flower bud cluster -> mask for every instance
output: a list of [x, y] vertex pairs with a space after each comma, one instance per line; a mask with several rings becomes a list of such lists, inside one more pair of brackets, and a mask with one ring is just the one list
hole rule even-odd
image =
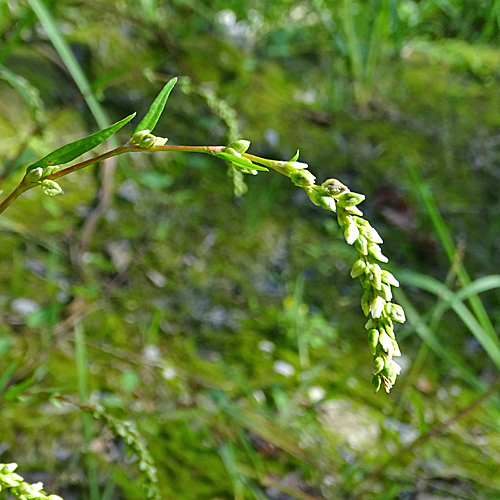
[[40, 482], [33, 484], [28, 483], [23, 481], [23, 478], [14, 472], [17, 468], [17, 464], [13, 463], [9, 464], [0, 464], [0, 491], [8, 490], [13, 497], [22, 500], [33, 500], [37, 499], [62, 500], [58, 495], [47, 495], [43, 490], [43, 484]]
[[[354, 245], [358, 252], [357, 259], [352, 268], [350, 275], [354, 278], [358, 277], [364, 289], [361, 304], [364, 314], [369, 317], [365, 327], [368, 331], [368, 341], [373, 358], [373, 376], [372, 383], [376, 393], [382, 385], [386, 392], [390, 392], [402, 368], [394, 361], [392, 357], [401, 355], [394, 333], [393, 321], [403, 323], [405, 319], [403, 308], [392, 302], [391, 286], [399, 286], [398, 282], [391, 273], [381, 268], [378, 262], [387, 263], [389, 259], [383, 254], [380, 246], [383, 242], [381, 237], [368, 221], [362, 218], [363, 214], [357, 206], [365, 199], [364, 195], [351, 192], [348, 187], [336, 179], [328, 179], [319, 186], [315, 184], [316, 178], [308, 169], [308, 165], [298, 161], [299, 151], [288, 162], [260, 159], [256, 160], [289, 176], [293, 184], [303, 189], [314, 204], [337, 214], [337, 219], [346, 241], [350, 245]], [[243, 155], [251, 144], [247, 141], [239, 140], [215, 155], [232, 163], [235, 168], [241, 172], [256, 174], [258, 170], [266, 170]]]
[[258, 171], [266, 171], [269, 169], [254, 163], [243, 155], [250, 146], [250, 142], [246, 140], [237, 140], [220, 152], [215, 154], [215, 156], [230, 162], [235, 169], [241, 173], [253, 175], [257, 175]]
[[63, 193], [62, 189], [56, 181], [46, 178], [59, 170], [59, 166], [53, 165], [55, 166], [39, 167], [35, 168], [31, 170], [27, 173], [27, 180], [33, 184], [37, 184], [41, 185], [43, 193], [49, 196], [56, 196]]
[[361, 300], [361, 306], [365, 315], [369, 318], [365, 326], [368, 331], [368, 341], [373, 358], [373, 376], [372, 383], [376, 393], [382, 385], [388, 393], [393, 386], [401, 370], [400, 366], [392, 358], [401, 355], [394, 333], [394, 321], [403, 323], [405, 319], [403, 308], [391, 302], [392, 298], [391, 286], [399, 286], [399, 283], [391, 273], [381, 268], [378, 262], [387, 263], [388, 259], [382, 252], [379, 245], [384, 242], [377, 231], [363, 217], [357, 206], [365, 197], [360, 194], [347, 191], [339, 195], [337, 199], [337, 218], [347, 243], [355, 246], [358, 251], [358, 256], [350, 272], [352, 278], [359, 278], [364, 289], [364, 293]]
[[148, 149], [157, 146], [162, 146], [167, 143], [168, 139], [155, 136], [149, 132], [151, 131], [147, 129], [138, 132], [133, 135], [130, 141], [132, 145], [137, 146], [141, 148]]
[[351, 192], [346, 186], [336, 179], [329, 179], [320, 186], [315, 185], [315, 176], [305, 169], [308, 165], [293, 161], [284, 165], [295, 185], [303, 188], [313, 203], [337, 214], [337, 219], [346, 241], [350, 245], [354, 245], [358, 252], [358, 256], [351, 270], [351, 276], [359, 279], [364, 289], [361, 304], [364, 313], [369, 319], [365, 326], [368, 331], [368, 341], [373, 358], [373, 376], [372, 383], [376, 393], [382, 385], [387, 393], [392, 388], [401, 369], [392, 357], [401, 355], [394, 333], [394, 321], [403, 323], [405, 319], [403, 308], [391, 302], [392, 298], [391, 286], [399, 286], [399, 283], [391, 273], [381, 268], [378, 262], [387, 263], [388, 259], [382, 252], [380, 245], [384, 242], [378, 233], [367, 220], [362, 218], [363, 214], [357, 206], [365, 199], [364, 195]]

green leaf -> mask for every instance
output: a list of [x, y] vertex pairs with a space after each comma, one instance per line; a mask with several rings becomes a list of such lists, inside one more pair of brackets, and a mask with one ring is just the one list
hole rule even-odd
[[168, 82], [164, 87], [155, 100], [147, 113], [137, 126], [133, 134], [143, 130], [148, 130], [152, 132], [158, 121], [162, 113], [165, 106], [170, 93], [175, 85], [177, 81], [177, 76]]
[[298, 160], [299, 156], [299, 150], [297, 150], [295, 154], [289, 161], [290, 162], [294, 162]]
[[6, 401], [13, 402], [17, 400], [21, 396], [23, 392], [26, 392], [29, 387], [33, 384], [33, 379], [29, 378], [9, 388], [4, 394], [4, 398]]
[[223, 152], [215, 153], [215, 156], [228, 161], [239, 166], [240, 167], [254, 170], [263, 171], [268, 171], [268, 169], [252, 162], [246, 158], [240, 158], [232, 154], [227, 153]]
[[133, 113], [120, 121], [98, 132], [81, 139], [68, 144], [57, 149], [38, 161], [27, 167], [27, 172], [35, 168], [41, 167], [43, 168], [52, 165], [58, 165], [67, 163], [91, 150], [100, 144], [130, 121], [137, 113]]

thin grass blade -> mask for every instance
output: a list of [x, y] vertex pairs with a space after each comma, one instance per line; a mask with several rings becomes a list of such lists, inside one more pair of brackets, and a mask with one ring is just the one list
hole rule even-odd
[[[443, 298], [449, 306], [453, 309], [484, 349], [488, 355], [500, 370], [500, 349], [497, 343], [493, 342], [489, 335], [485, 331], [477, 320], [461, 300], [457, 299], [457, 295], [439, 281], [431, 277], [416, 273], [408, 272], [401, 272], [398, 276], [402, 282], [411, 285], [418, 287]], [[463, 298], [471, 295], [471, 289], [469, 289], [469, 294], [462, 294]], [[496, 282], [496, 280], [490, 280], [489, 285]], [[475, 289], [481, 289], [476, 285]]]
[[[455, 257], [457, 251], [449, 230], [440, 212], [428, 186], [424, 181], [414, 162], [410, 159], [406, 157], [406, 163], [415, 185], [429, 215], [449, 259], [453, 264]], [[500, 341], [485, 309], [481, 301], [477, 295], [472, 294], [468, 296], [469, 302], [482, 328], [491, 341], [500, 351]], [[456, 273], [462, 287], [469, 285], [471, 280], [463, 264], [459, 263], [457, 267]]]

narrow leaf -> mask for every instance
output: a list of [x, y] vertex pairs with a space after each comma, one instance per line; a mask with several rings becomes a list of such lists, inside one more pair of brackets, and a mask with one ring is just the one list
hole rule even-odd
[[233, 164], [235, 164], [243, 168], [251, 169], [261, 171], [268, 171], [268, 169], [252, 162], [248, 163], [244, 160], [247, 158], [238, 158], [237, 156], [227, 153], [223, 152], [215, 153], [215, 156], [228, 161]]
[[44, 168], [50, 165], [58, 165], [67, 163], [91, 150], [100, 144], [130, 121], [137, 113], [133, 113], [120, 121], [100, 131], [81, 139], [68, 144], [57, 149], [38, 161], [27, 167], [27, 172], [35, 168], [40, 167]]
[[158, 121], [163, 111], [170, 93], [177, 82], [177, 78], [175, 77], [168, 82], [156, 98], [152, 105], [147, 113], [137, 126], [133, 134], [143, 130], [148, 130], [152, 132]]

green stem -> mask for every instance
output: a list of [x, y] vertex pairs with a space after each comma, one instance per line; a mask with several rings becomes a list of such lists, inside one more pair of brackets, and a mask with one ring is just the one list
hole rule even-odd
[[[92, 426], [92, 416], [86, 412], [81, 413], [82, 421], [82, 427], [85, 444], [85, 459], [91, 500], [100, 500], [98, 474], [97, 464], [90, 448], [93, 439]], [[78, 391], [79, 397], [83, 404], [88, 402], [89, 393], [87, 367], [87, 360], [85, 339], [85, 335], [81, 325], [77, 324], [74, 331], [75, 339], [75, 353], [77, 369], [78, 387]]]
[[16, 199], [23, 193], [31, 188], [27, 183], [24, 177], [21, 182], [9, 196], [0, 203], [0, 214], [9, 207], [15, 199]]
[[246, 153], [243, 153], [242, 156], [256, 163], [272, 169], [290, 178], [290, 174], [285, 170], [284, 166], [286, 162], [282, 161], [270, 160]]

